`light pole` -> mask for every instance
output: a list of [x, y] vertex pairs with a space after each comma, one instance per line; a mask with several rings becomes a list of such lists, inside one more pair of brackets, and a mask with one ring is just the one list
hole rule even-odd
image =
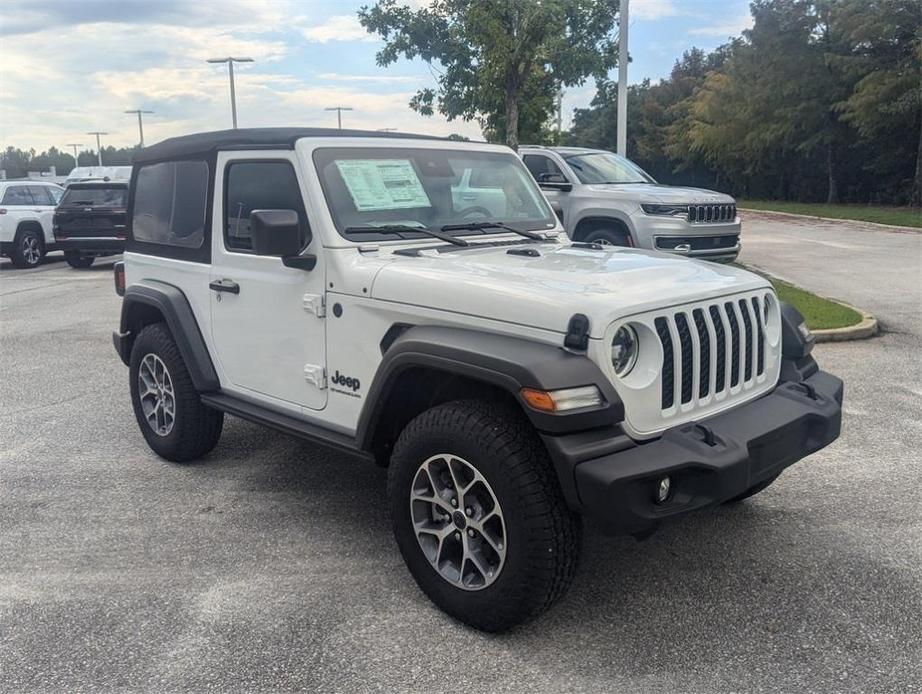
[[74, 153], [73, 155], [75, 163], [74, 168], [77, 168], [79, 164], [78, 159], [78, 152], [77, 148], [83, 146], [83, 143], [68, 143], [66, 146], [73, 148]]
[[341, 115], [342, 111], [351, 111], [354, 109], [352, 107], [347, 107], [337, 106], [323, 109], [326, 111], [337, 111], [337, 117], [338, 129], [342, 129], [342, 124]]
[[85, 134], [95, 135], [97, 142], [97, 152], [98, 166], [102, 167], [103, 165], [101, 152], [100, 135], [108, 135], [108, 132], [96, 131], [92, 131]]
[[622, 156], [626, 156], [627, 108], [627, 84], [628, 58], [629, 0], [621, 0], [620, 7], [619, 30], [619, 71], [617, 97], [617, 153]]
[[140, 142], [140, 147], [143, 148], [144, 146], [144, 139], [142, 118], [142, 114], [146, 113], [149, 114], [155, 113], [153, 111], [149, 110], [133, 109], [135, 110], [126, 110], [125, 113], [128, 114], [137, 114], [139, 130]]
[[230, 94], [233, 128], [237, 129], [237, 118], [235, 92], [234, 71], [233, 64], [236, 62], [240, 63], [249, 62], [254, 62], [252, 58], [244, 57], [228, 57], [224, 58], [207, 59], [207, 63], [227, 63], [229, 72]]

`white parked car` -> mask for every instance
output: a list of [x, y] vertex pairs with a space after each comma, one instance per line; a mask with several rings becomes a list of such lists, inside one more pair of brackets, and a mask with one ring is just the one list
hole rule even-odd
[[573, 242], [566, 238], [545, 198], [514, 151], [498, 145], [345, 130], [271, 128], [198, 134], [167, 140], [137, 153], [130, 190], [124, 262], [115, 265], [115, 286], [124, 299], [114, 345], [128, 369], [131, 400], [140, 431], [155, 454], [181, 463], [208, 455], [219, 442], [225, 414], [235, 415], [388, 467], [387, 503], [369, 503], [366, 512], [383, 515], [386, 506], [402, 557], [423, 591], [446, 612], [480, 629], [500, 632], [538, 614], [563, 595], [576, 570], [582, 513], [614, 533], [647, 533], [661, 521], [761, 492], [788, 467], [839, 436], [843, 382], [820, 369], [810, 355], [813, 341], [797, 311], [780, 303], [766, 279], [737, 268], [634, 249]]
[[0, 181], [0, 254], [10, 258], [17, 267], [27, 268], [37, 266], [47, 252], [55, 249], [55, 240], [53, 232], [53, 219], [54, 211], [64, 192], [64, 188], [56, 184], [34, 180]]
[[670, 186], [658, 183], [632, 161], [608, 151], [583, 148], [523, 146], [519, 152], [528, 168], [548, 198], [572, 239], [608, 245], [635, 247], [724, 262], [733, 261], [739, 255], [741, 226], [734, 199], [728, 195], [704, 189]]

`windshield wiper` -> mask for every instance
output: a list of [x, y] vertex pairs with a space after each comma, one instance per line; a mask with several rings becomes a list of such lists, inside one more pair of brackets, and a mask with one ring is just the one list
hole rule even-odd
[[538, 240], [542, 241], [547, 240], [542, 236], [533, 232], [514, 228], [504, 223], [496, 221], [479, 221], [475, 222], [457, 224], [445, 225], [441, 227], [442, 232], [467, 230], [474, 231], [495, 228], [513, 232], [520, 235], [534, 240]]
[[425, 234], [458, 246], [469, 246], [470, 244], [465, 240], [446, 233], [442, 233], [445, 229], [438, 231], [424, 227], [419, 227], [408, 225], [395, 224], [376, 226], [372, 225], [364, 226], [352, 226], [344, 229], [344, 233], [372, 233], [374, 232], [387, 234], [416, 232]]

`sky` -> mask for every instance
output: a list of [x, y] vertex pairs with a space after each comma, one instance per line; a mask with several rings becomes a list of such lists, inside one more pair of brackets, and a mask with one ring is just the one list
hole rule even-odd
[[[104, 130], [103, 145], [128, 146], [138, 143], [137, 119], [123, 111], [140, 108], [155, 111], [143, 120], [146, 144], [179, 134], [227, 128], [231, 125], [227, 67], [205, 63], [206, 59], [231, 55], [251, 57], [255, 63], [236, 66], [238, 126], [335, 126], [337, 114], [323, 110], [331, 106], [350, 106], [355, 110], [343, 113], [343, 127], [370, 129], [387, 128], [440, 135], [459, 133], [479, 140], [482, 134], [477, 123], [418, 115], [406, 105], [418, 88], [436, 86], [430, 67], [420, 61], [402, 61], [386, 68], [377, 67], [374, 56], [383, 43], [360, 26], [355, 13], [364, 2], [339, 0], [4, 0], [0, 6], [0, 147], [47, 149], [77, 142], [95, 150], [94, 138], [87, 131]], [[631, 0], [629, 41], [631, 57], [629, 83], [666, 77], [676, 59], [693, 46], [711, 50], [751, 25], [747, 0]], [[573, 108], [587, 105], [596, 91], [592, 80], [564, 92], [563, 110], [565, 128]], [[419, 6], [427, 0], [406, 0], [406, 4]]]

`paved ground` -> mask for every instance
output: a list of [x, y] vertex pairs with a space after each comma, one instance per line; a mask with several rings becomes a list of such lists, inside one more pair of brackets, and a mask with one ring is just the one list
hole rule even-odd
[[511, 634], [491, 638], [461, 627], [433, 608], [414, 585], [398, 556], [386, 519], [383, 471], [231, 419], [220, 445], [203, 463], [181, 467], [156, 460], [144, 445], [129, 409], [125, 371], [108, 341], [119, 310], [108, 266], [81, 273], [58, 262], [30, 272], [0, 266], [0, 691], [80, 690], [207, 691], [281, 690], [334, 691], [632, 691], [922, 691], [922, 504], [919, 485], [922, 396], [920, 305], [922, 236], [775, 223], [762, 216], [747, 223], [744, 259], [874, 311], [888, 332], [871, 342], [819, 345], [818, 359], [846, 379], [847, 419], [844, 437], [746, 504], [709, 511], [664, 529], [645, 542], [607, 538], [589, 528], [579, 574], [567, 598], [543, 619]]

